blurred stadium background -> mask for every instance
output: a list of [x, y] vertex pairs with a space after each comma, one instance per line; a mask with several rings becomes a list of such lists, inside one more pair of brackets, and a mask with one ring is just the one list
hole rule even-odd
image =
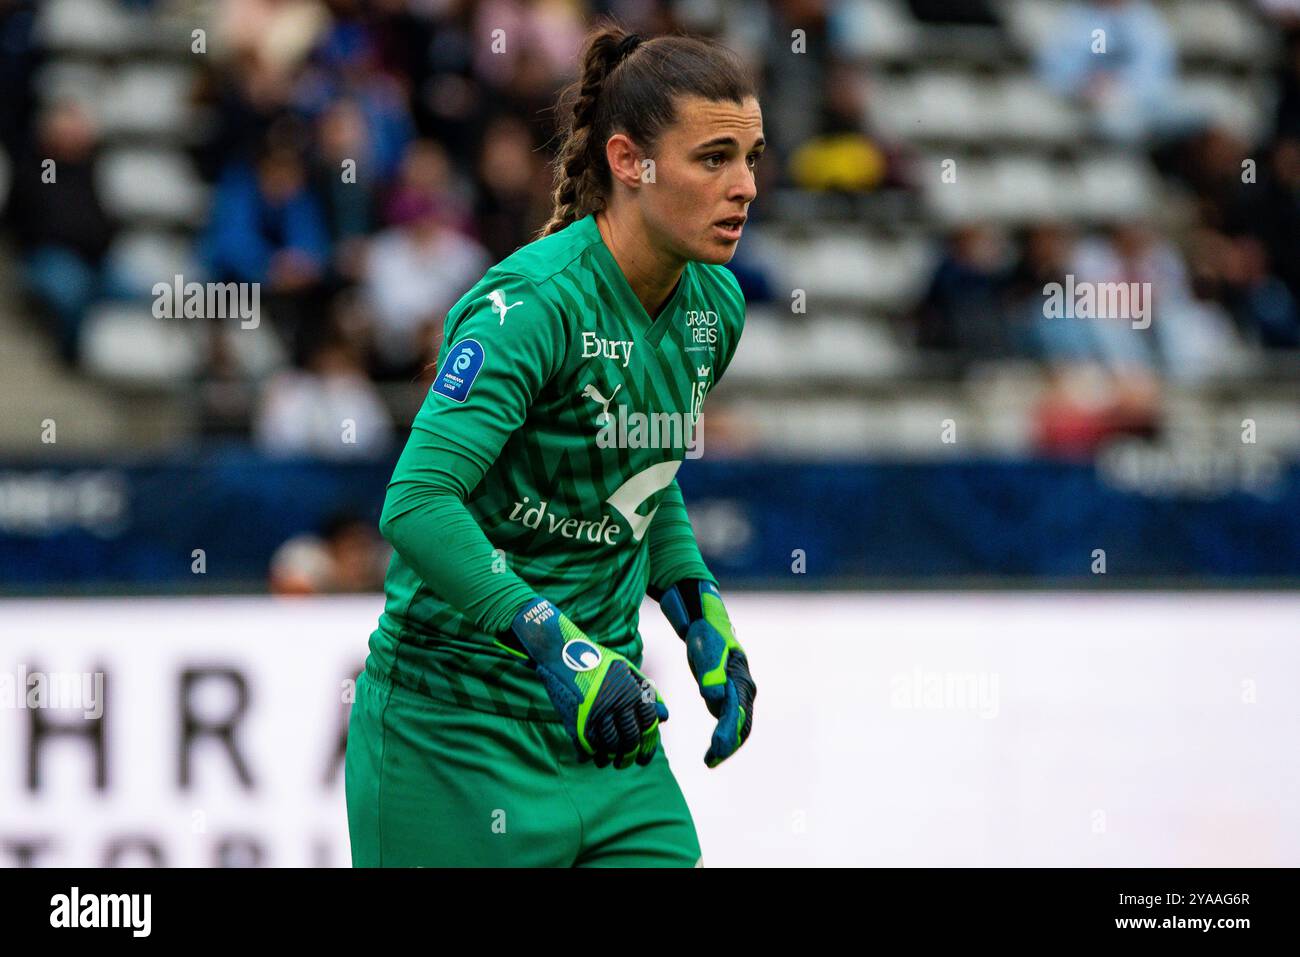
[[[679, 29], [716, 36], [746, 56], [762, 80], [768, 155], [734, 269], [751, 305], [740, 353], [708, 406], [705, 454], [679, 474], [701, 545], [728, 595], [764, 694], [755, 739], [725, 774], [696, 768], [709, 728], [655, 607], [644, 609], [647, 662], [675, 706], [665, 741], [700, 828], [707, 863], [1259, 865], [1300, 863], [1294, 743], [1300, 724], [1300, 156], [1300, 1], [843, 0], [582, 3], [563, 0], [0, 0], [0, 624], [0, 858], [7, 864], [347, 864], [337, 744], [389, 556], [376, 528], [385, 485], [427, 384], [446, 309], [491, 265], [531, 238], [549, 215], [552, 105], [589, 23], [604, 13], [647, 36]], [[1151, 323], [1047, 316], [1044, 286], [1068, 281], [1150, 283]], [[158, 283], [259, 283], [259, 320], [158, 317]], [[27, 673], [104, 675], [106, 720], [20, 707]]]

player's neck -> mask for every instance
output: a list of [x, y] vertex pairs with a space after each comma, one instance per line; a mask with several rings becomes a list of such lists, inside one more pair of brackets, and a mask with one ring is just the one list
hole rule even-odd
[[608, 210], [596, 213], [595, 220], [601, 236], [634, 293], [652, 319], [657, 319], [660, 310], [670, 297], [682, 276], [685, 265], [683, 261], [656, 251], [647, 243], [644, 230], [629, 227], [622, 219], [610, 217]]

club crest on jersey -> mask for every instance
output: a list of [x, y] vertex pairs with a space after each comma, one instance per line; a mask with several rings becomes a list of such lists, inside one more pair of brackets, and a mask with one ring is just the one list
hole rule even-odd
[[468, 396], [471, 388], [484, 363], [485, 353], [480, 343], [472, 339], [466, 339], [451, 346], [431, 388], [431, 392], [439, 394], [458, 402], [464, 402]]
[[504, 300], [504, 295], [501, 289], [494, 289], [485, 296], [492, 302], [492, 311], [500, 316], [499, 326], [504, 324], [508, 310], [523, 303], [520, 300], [507, 305]]
[[602, 659], [600, 649], [589, 641], [578, 639], [573, 639], [566, 643], [562, 650], [562, 658], [566, 666], [572, 670], [580, 672], [589, 671], [597, 667]]
[[699, 365], [696, 370], [697, 381], [692, 389], [691, 410], [691, 424], [693, 428], [699, 423], [705, 398], [710, 387], [711, 366]]

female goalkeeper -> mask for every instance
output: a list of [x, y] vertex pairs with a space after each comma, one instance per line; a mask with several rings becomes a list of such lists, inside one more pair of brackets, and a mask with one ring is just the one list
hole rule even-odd
[[[731, 362], [743, 327], [744, 299], [729, 269], [755, 189], [755, 165], [765, 143], [755, 90], [737, 56], [715, 42], [683, 36], [640, 37], [611, 26], [588, 35], [578, 81], [560, 96], [565, 135], [558, 154], [553, 217], [537, 238], [494, 267], [449, 310], [435, 378], [387, 490], [380, 528], [396, 550], [386, 578], [386, 601], [352, 705], [346, 756], [346, 796], [354, 866], [701, 865], [695, 825], [659, 743], [659, 723], [669, 718], [662, 697], [640, 672], [639, 608], [646, 593], [655, 598], [685, 644], [689, 665], [717, 725], [704, 760], [712, 768], [738, 750], [751, 732], [755, 687], [713, 578], [700, 556], [675, 477], [706, 394]], [[626, 432], [621, 425], [637, 414], [666, 428]]]

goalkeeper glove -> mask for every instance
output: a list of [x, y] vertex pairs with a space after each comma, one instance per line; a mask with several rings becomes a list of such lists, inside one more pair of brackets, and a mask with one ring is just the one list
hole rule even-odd
[[688, 661], [710, 713], [719, 720], [704, 761], [712, 769], [736, 752], [750, 735], [756, 686], [750, 675], [746, 654], [736, 639], [726, 610], [716, 586], [707, 580], [684, 578], [658, 597], [661, 608], [677, 633], [686, 643]]
[[659, 723], [668, 721], [668, 710], [656, 687], [623, 656], [594, 642], [547, 599], [536, 598], [517, 614], [509, 631], [496, 642], [513, 654], [528, 658], [575, 746], [580, 762], [593, 761], [598, 768], [613, 763], [616, 769], [649, 764], [659, 744]]

